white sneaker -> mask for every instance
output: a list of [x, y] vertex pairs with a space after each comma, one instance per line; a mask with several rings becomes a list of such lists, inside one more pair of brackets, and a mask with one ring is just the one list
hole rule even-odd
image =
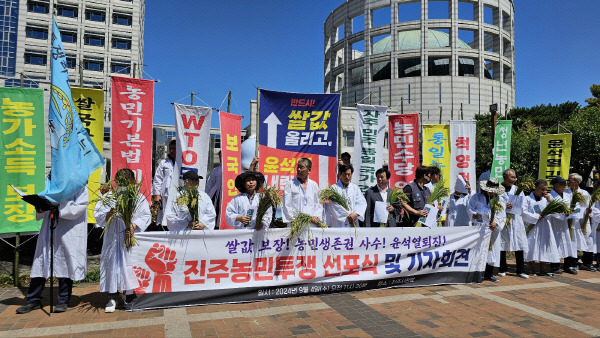
[[528, 279], [529, 277], [530, 276], [524, 273], [520, 273], [519, 275], [518, 273], [518, 277], [522, 278], [523, 279]]
[[111, 298], [107, 304], [105, 308], [105, 313], [114, 313], [116, 308], [116, 304], [115, 300]]
[[504, 272], [500, 272], [499, 271], [498, 276], [505, 277], [506, 275], [506, 273]]

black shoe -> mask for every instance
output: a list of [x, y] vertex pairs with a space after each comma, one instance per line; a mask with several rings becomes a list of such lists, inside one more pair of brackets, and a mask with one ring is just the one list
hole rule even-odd
[[594, 264], [588, 264], [590, 265], [584, 264], [581, 265], [581, 270], [586, 270], [592, 272], [594, 272], [598, 270], [592, 265]]
[[500, 282], [499, 281], [499, 279], [495, 277], [491, 276], [493, 277], [485, 278], [483, 279], [489, 281], [496, 283]]
[[62, 313], [67, 311], [67, 309], [68, 305], [65, 303], [61, 303], [63, 304], [58, 304], [54, 307], [53, 312], [54, 313]]
[[562, 274], [562, 271], [559, 269], [555, 270], [551, 272], [558, 275]]
[[136, 299], [137, 295], [135, 294], [128, 294], [126, 295], [125, 296], [125, 303], [131, 303]]
[[569, 268], [565, 270], [565, 272], [575, 275], [579, 274], [578, 273], [576, 269], [572, 267], [569, 267]]
[[25, 314], [30, 312], [33, 310], [39, 309], [41, 308], [41, 304], [38, 302], [34, 302], [36, 303], [27, 303], [26, 305], [19, 307], [16, 311], [17, 314]]

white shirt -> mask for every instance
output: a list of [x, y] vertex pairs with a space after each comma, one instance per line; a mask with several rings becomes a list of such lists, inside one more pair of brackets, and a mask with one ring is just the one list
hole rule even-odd
[[[247, 193], [242, 193], [242, 194], [235, 196], [227, 206], [225, 214], [226, 220], [228, 225], [237, 229], [254, 229], [256, 224], [257, 211], [259, 202], [263, 195], [259, 193], [255, 193], [251, 201]], [[264, 229], [268, 228], [272, 218], [272, 208], [269, 208], [265, 213], [262, 220], [263, 228]], [[250, 223], [246, 225], [241, 222], [236, 220], [237, 216], [247, 216], [250, 209], [253, 209]]]
[[388, 196], [389, 187], [388, 189], [387, 187], [385, 191], [383, 190], [377, 185], [378, 190], [382, 198], [383, 202], [387, 202]]
[[[177, 198], [173, 198], [170, 202], [166, 212], [167, 226], [170, 231], [180, 231], [185, 230], [192, 219], [191, 215], [186, 205], [180, 206], [176, 203]], [[199, 189], [198, 190], [198, 211], [199, 223], [204, 224], [205, 228], [203, 229], [213, 230], [215, 226], [216, 213], [211, 200], [207, 194]]]
[[282, 219], [284, 223], [289, 223], [294, 217], [297, 212], [301, 212], [322, 219], [323, 215], [323, 207], [319, 202], [319, 189], [317, 184], [314, 180], [307, 179], [307, 186], [305, 191], [301, 183], [296, 177], [285, 185], [284, 189], [282, 205]]
[[152, 185], [152, 195], [160, 195], [164, 200], [168, 195], [168, 194], [174, 168], [174, 163], [171, 159], [167, 157], [161, 161], [159, 165], [156, 170]]
[[209, 175], [206, 184], [205, 191], [211, 200], [214, 199], [215, 195], [221, 191], [222, 187], [222, 167], [223, 166], [219, 165], [212, 170]]
[[344, 186], [339, 179], [336, 184], [332, 186], [333, 189], [343, 196], [349, 209], [348, 211], [336, 203], [331, 202], [325, 203], [324, 208], [325, 223], [330, 227], [348, 227], [352, 226], [346, 217], [351, 213], [357, 213], [358, 215], [357, 220], [364, 221], [364, 217], [367, 206], [366, 200], [359, 187], [355, 184], [350, 182], [348, 186]]
[[471, 219], [468, 208], [469, 202], [471, 195], [467, 194], [463, 195], [460, 195], [460, 197], [456, 198], [456, 194], [449, 195], [449, 200], [447, 209], [446, 226], [450, 227], [459, 226], [471, 226]]

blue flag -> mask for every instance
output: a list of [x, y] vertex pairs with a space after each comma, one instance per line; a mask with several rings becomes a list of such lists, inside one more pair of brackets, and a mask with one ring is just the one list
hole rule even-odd
[[104, 160], [87, 133], [76, 111], [71, 95], [71, 91], [68, 79], [68, 68], [61, 37], [55, 20], [53, 20], [51, 60], [51, 95], [49, 109], [48, 124], [51, 140], [51, 173], [50, 178], [47, 182], [45, 190], [38, 195], [53, 203], [59, 203], [69, 199], [85, 186], [91, 173], [104, 164]]

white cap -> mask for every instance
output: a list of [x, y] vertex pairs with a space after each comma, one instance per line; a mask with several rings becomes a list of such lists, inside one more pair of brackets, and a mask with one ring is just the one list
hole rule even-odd
[[467, 194], [468, 192], [467, 188], [466, 187], [466, 182], [462, 176], [463, 175], [457, 175], [457, 178], [455, 186], [455, 191], [460, 193]]

